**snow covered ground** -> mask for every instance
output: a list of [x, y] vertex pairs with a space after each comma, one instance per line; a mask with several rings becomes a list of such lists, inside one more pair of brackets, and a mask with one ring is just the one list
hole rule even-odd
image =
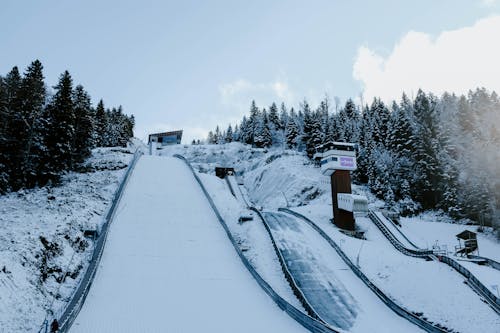
[[72, 328], [72, 332], [305, 332], [306, 330], [280, 309], [265, 293], [251, 276], [239, 258], [190, 171], [181, 160], [167, 157], [144, 156], [139, 161], [121, 200], [116, 217], [111, 227], [100, 266], [87, 299]]
[[[177, 146], [164, 149], [161, 154], [179, 153], [187, 157], [202, 172], [213, 174], [215, 166], [235, 167], [237, 173], [242, 175], [249, 197], [254, 204], [270, 209], [286, 206], [294, 207], [321, 225], [356, 263], [359, 254], [359, 263], [363, 271], [378, 286], [403, 306], [413, 311], [423, 312], [423, 316], [430, 320], [460, 332], [497, 332], [500, 325], [499, 316], [487, 305], [465, 284], [462, 276], [446, 265], [405, 256], [395, 250], [372, 223], [367, 219], [359, 219], [359, 225], [366, 230], [369, 240], [362, 242], [339, 233], [328, 221], [332, 214], [329, 180], [301, 154], [292, 151], [253, 149], [239, 143], [232, 143], [223, 145]], [[427, 213], [415, 218], [402, 218], [403, 230], [410, 240], [423, 248], [432, 247], [437, 239], [440, 245], [447, 244], [450, 250], [457, 243], [454, 235], [468, 227], [475, 232], [476, 227], [439, 222], [431, 222], [436, 215]], [[498, 261], [500, 256], [500, 243], [490, 234], [479, 234], [480, 254]], [[368, 195], [370, 206], [374, 208], [383, 206], [383, 202], [374, 198], [364, 187], [353, 185], [353, 193]], [[481, 278], [485, 282], [490, 281], [491, 276]]]
[[419, 328], [393, 312], [369, 289], [360, 280], [322, 237], [308, 225], [288, 214], [264, 212], [273, 234], [283, 254], [289, 268], [308, 301], [321, 317], [333, 326], [351, 332], [421, 332]]
[[20, 191], [0, 196], [0, 332], [28, 332], [38, 331], [46, 316], [46, 310], [51, 309], [57, 314], [62, 310], [83, 275], [92, 251], [92, 240], [84, 238], [82, 230], [86, 228], [94, 228], [102, 224], [104, 216], [128, 164], [132, 156], [128, 151], [120, 148], [94, 149], [92, 157], [87, 161], [86, 173], [71, 172], [64, 176], [61, 185]]
[[[295, 296], [284, 276], [278, 259], [266, 230], [256, 214], [246, 209], [243, 201], [238, 201], [231, 193], [225, 181], [215, 176], [204, 174], [199, 174], [202, 181], [207, 189], [236, 240], [240, 243], [246, 257], [266, 282], [270, 284], [277, 293], [291, 304], [306, 313], [301, 304]], [[241, 223], [237, 222], [240, 216], [253, 216], [254, 220]], [[234, 191], [239, 192], [237, 186]]]
[[360, 268], [372, 281], [376, 285], [401, 305], [413, 312], [423, 312], [422, 316], [433, 322], [437, 323], [459, 332], [497, 332], [500, 325], [500, 317], [468, 286], [464, 282], [464, 278], [454, 270], [445, 264], [433, 261], [428, 261], [403, 255], [395, 249], [372, 222], [367, 218], [358, 218], [356, 224], [365, 231], [366, 241], [361, 240], [347, 236], [339, 232], [335, 226], [328, 221], [331, 216], [331, 205], [308, 205], [294, 208], [298, 212], [308, 217], [320, 226], [333, 240], [337, 242], [354, 263], [359, 263]]

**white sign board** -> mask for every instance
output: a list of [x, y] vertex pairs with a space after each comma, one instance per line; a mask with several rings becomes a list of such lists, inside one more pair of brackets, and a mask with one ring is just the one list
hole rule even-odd
[[333, 154], [326, 157], [321, 160], [321, 167], [322, 173], [326, 175], [330, 175], [336, 170], [343, 170], [352, 171], [357, 168], [356, 160], [356, 156], [352, 156], [340, 155]]

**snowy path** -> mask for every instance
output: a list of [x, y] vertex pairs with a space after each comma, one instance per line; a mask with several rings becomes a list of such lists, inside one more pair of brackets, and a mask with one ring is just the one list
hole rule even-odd
[[417, 327], [395, 314], [380, 301], [358, 278], [335, 252], [331, 249], [329, 244], [313, 229], [288, 215], [268, 212], [264, 216], [284, 257], [288, 267], [308, 301], [320, 317], [332, 325], [353, 332], [416, 332], [421, 330]]
[[238, 257], [189, 171], [182, 161], [172, 158], [144, 156], [139, 162], [125, 192], [112, 225], [101, 263], [87, 299], [72, 328], [73, 332], [283, 332], [306, 332], [304, 328], [280, 310], [251, 277]]

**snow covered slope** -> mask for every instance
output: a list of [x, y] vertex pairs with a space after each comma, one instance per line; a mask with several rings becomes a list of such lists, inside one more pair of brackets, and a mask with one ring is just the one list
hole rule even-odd
[[57, 315], [63, 310], [83, 275], [92, 252], [92, 240], [83, 236], [82, 230], [87, 228], [94, 229], [103, 223], [105, 214], [129, 162], [132, 156], [125, 148], [98, 148], [93, 150], [92, 155], [86, 162], [84, 173], [71, 172], [65, 175], [59, 185], [20, 191], [0, 196], [0, 332], [37, 332], [43, 322], [49, 309]]
[[464, 283], [464, 278], [454, 270], [445, 264], [406, 256], [397, 251], [388, 241], [379, 230], [368, 218], [358, 218], [356, 224], [366, 231], [365, 235], [368, 240], [361, 240], [343, 235], [329, 220], [332, 207], [325, 205], [308, 205], [294, 209], [312, 220], [343, 248], [342, 249], [353, 262], [359, 263], [360, 268], [370, 279], [377, 286], [399, 304], [413, 312], [419, 312], [430, 321], [462, 333], [487, 332], [497, 332], [500, 325], [500, 318], [491, 307], [484, 303], [472, 289]]
[[302, 327], [278, 308], [246, 271], [194, 179], [182, 161], [165, 157], [145, 156], [139, 162], [123, 196], [110, 232], [99, 269], [86, 302], [72, 328], [73, 332], [288, 332], [305, 332]]

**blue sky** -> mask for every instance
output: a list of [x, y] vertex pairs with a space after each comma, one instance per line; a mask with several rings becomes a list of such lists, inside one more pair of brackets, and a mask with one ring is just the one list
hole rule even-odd
[[[240, 119], [253, 97], [261, 107], [275, 100], [297, 105], [304, 97], [314, 104], [326, 94], [342, 98], [357, 97], [363, 91], [384, 95], [374, 88], [395, 77], [383, 64], [390, 64], [404, 56], [396, 52], [396, 46], [415, 42], [415, 38], [406, 38], [411, 31], [427, 36], [430, 50], [442, 50], [432, 43], [443, 33], [474, 26], [479, 20], [494, 16], [500, 9], [499, 2], [491, 0], [347, 1], [96, 1], [23, 1], [1, 0], [0, 21], [0, 74], [5, 75], [14, 64], [23, 69], [34, 59], [39, 58], [44, 65], [47, 81], [54, 86], [60, 73], [67, 69], [72, 73], [75, 82], [83, 84], [95, 101], [102, 97], [108, 106], [123, 105], [125, 112], [135, 114], [137, 122], [136, 134], [143, 139], [148, 131], [184, 128], [187, 140], [202, 137], [217, 124], [225, 125]], [[400, 64], [413, 63], [414, 59], [406, 57]], [[356, 63], [359, 74], [353, 74]], [[484, 29], [494, 29], [494, 24]]]

